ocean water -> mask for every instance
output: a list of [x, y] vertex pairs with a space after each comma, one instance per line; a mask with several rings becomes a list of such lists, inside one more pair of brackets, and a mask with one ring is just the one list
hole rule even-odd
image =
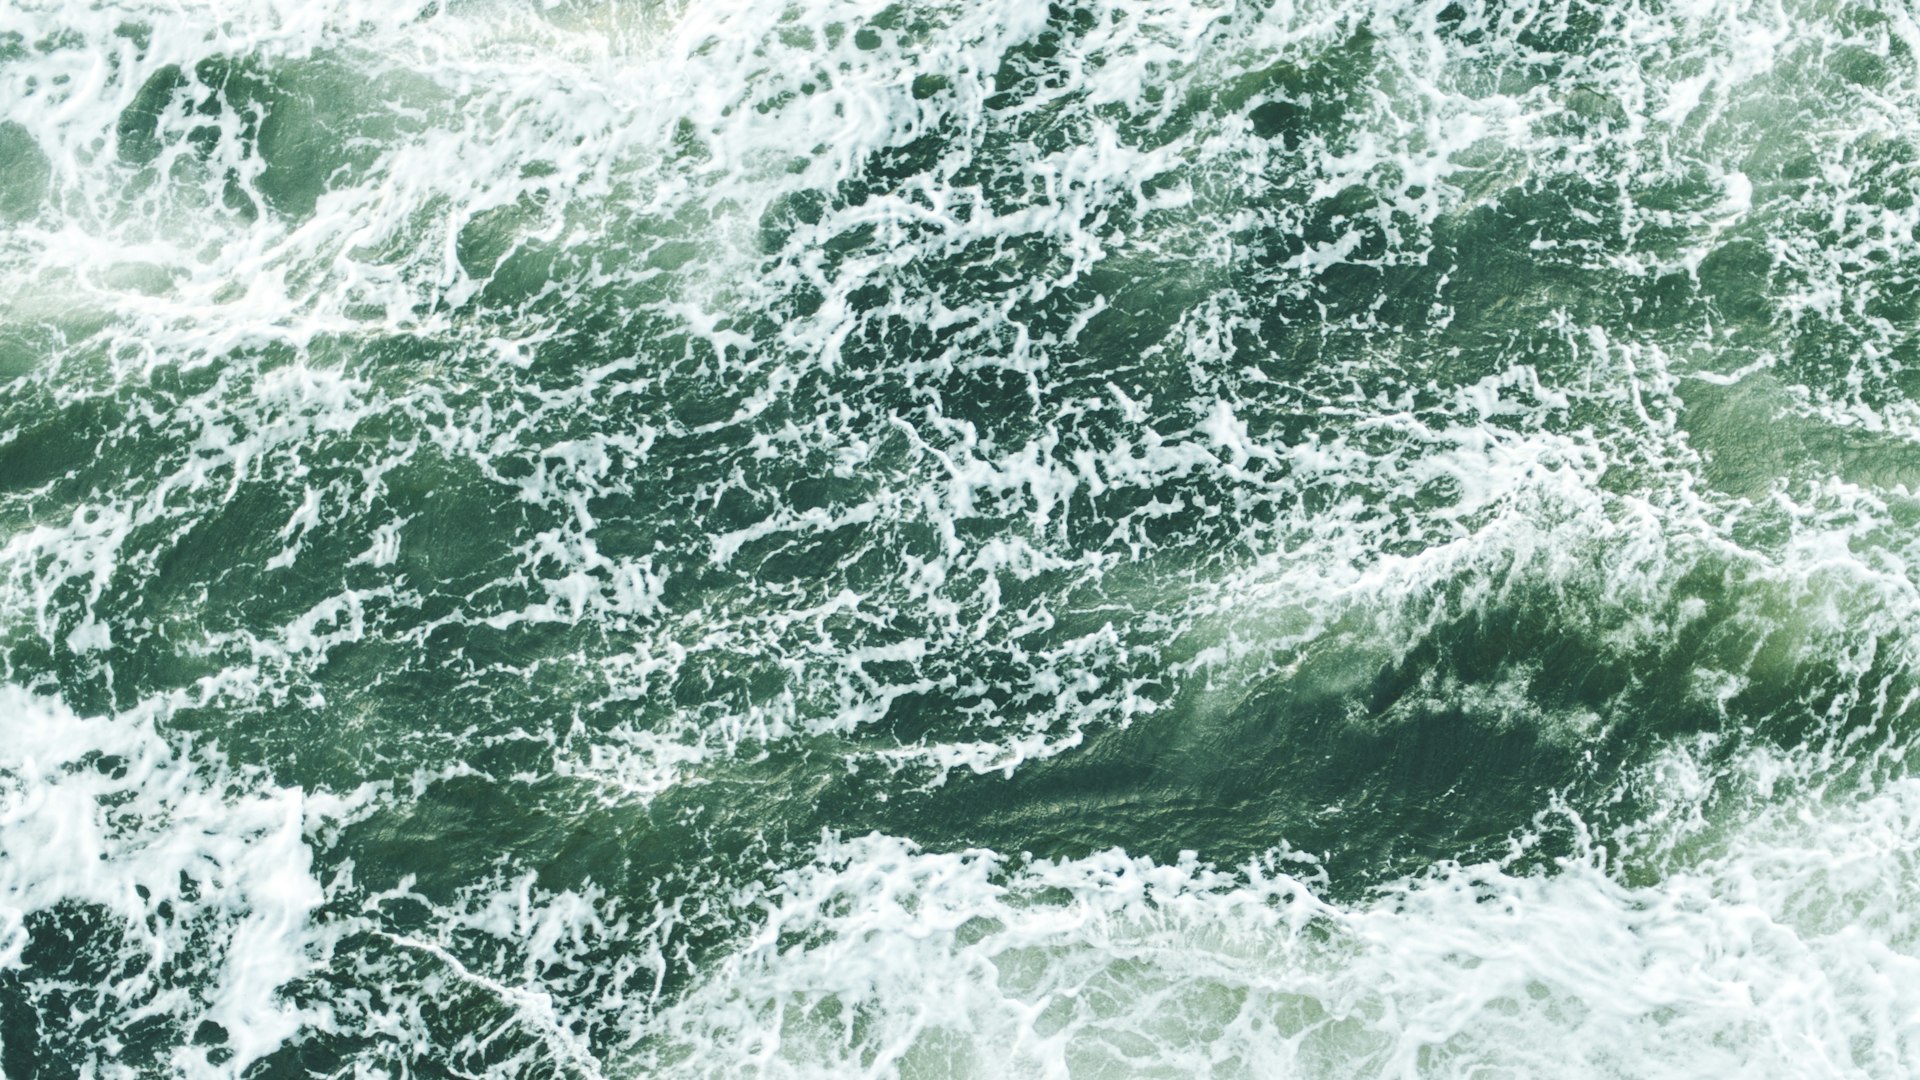
[[0, 8], [0, 1073], [12, 1080], [162, 1077], [1903, 1078], [1920, 1070], [1920, 17], [1908, 0], [428, 0], [10, 0]]

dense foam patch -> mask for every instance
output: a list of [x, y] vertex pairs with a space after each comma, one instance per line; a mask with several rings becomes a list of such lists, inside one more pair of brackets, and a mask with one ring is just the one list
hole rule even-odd
[[1162, 866], [1115, 851], [1084, 859], [1011, 866], [991, 852], [928, 853], [882, 835], [824, 842], [812, 864], [785, 874], [739, 949], [661, 1017], [658, 1044], [638, 1066], [694, 1075], [1171, 1076], [1533, 1075], [1552, 1068], [1578, 1075], [1715, 1076], [1897, 1075], [1920, 1051], [1903, 1019], [1915, 1009], [1907, 852], [1916, 839], [1912, 785], [1902, 782], [1854, 805], [1770, 812], [1737, 830], [1722, 853], [1671, 868], [1656, 887], [1623, 886], [1596, 851], [1562, 862], [1551, 875], [1514, 876], [1498, 865], [1446, 866], [1357, 907], [1331, 907], [1315, 899], [1312, 859], [1264, 859], [1229, 874], [1188, 861]]
[[159, 1069], [206, 1076], [243, 1072], [306, 1027], [326, 1021], [325, 1011], [301, 1008], [279, 998], [281, 987], [325, 964], [324, 938], [314, 932], [324, 892], [312, 869], [312, 838], [337, 828], [356, 800], [261, 785], [252, 769], [235, 775], [221, 762], [204, 762], [164, 739], [155, 727], [172, 709], [162, 702], [119, 715], [82, 718], [54, 701], [8, 686], [0, 695], [9, 737], [0, 757], [0, 994], [8, 1017], [0, 1041], [9, 1071], [32, 1072], [35, 1061], [53, 1061], [76, 1074]]

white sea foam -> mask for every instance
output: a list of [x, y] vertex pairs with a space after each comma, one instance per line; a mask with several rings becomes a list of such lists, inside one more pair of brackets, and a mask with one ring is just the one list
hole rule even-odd
[[[33, 343], [7, 392], [77, 426], [82, 449], [45, 443], [0, 500], [0, 631], [13, 688], [0, 701], [0, 967], [22, 970], [35, 919], [92, 919], [133, 974], [103, 985], [107, 1011], [224, 1031], [153, 1067], [231, 1076], [307, 1033], [363, 1028], [409, 1053], [460, 1041], [488, 1066], [712, 1075], [1899, 1076], [1915, 1071], [1914, 788], [1904, 774], [1916, 601], [1911, 336], [1916, 18], [1903, 5], [1467, 3], [1083, 3], [1019, 94], [1000, 85], [1057, 16], [1039, 3], [372, 4], [13, 3], [0, 10], [0, 116], [46, 167], [30, 207], [0, 219], [0, 348]], [[490, 739], [540, 746], [538, 766], [631, 815], [797, 739], [928, 785], [954, 769], [1006, 775], [1172, 709], [1205, 719], [1322, 654], [1349, 658], [1353, 680], [1528, 595], [1552, 597], [1570, 640], [1602, 657], [1649, 656], [1690, 634], [1692, 701], [1725, 730], [1666, 736], [1617, 792], [1638, 816], [1606, 817], [1561, 865], [1453, 868], [1339, 904], [1309, 861], [1159, 867], [1120, 851], [1053, 863], [831, 836], [771, 885], [659, 905], [506, 872], [434, 895], [315, 879], [314, 832], [360, 805], [232, 768], [173, 729], [187, 704], [263, 723], [373, 689], [332, 673], [377, 649], [422, 656], [453, 631], [483, 643], [442, 659], [471, 688], [563, 684], [592, 704], [539, 705]], [[1439, 241], [1505, 216], [1534, 233], [1530, 271], [1625, 290], [1674, 274], [1711, 296], [1706, 322], [1669, 331], [1525, 274], [1455, 310], [1440, 295], [1475, 267], [1433, 268], [1432, 324], [1491, 326], [1456, 356], [1315, 292], [1324, 274], [1425, 268]], [[1620, 718], [1537, 703], [1521, 667], [1497, 681], [1419, 687], [1575, 747]], [[395, 740], [365, 758], [431, 785], [480, 773]], [[1700, 385], [1765, 399], [1767, 432], [1703, 422]], [[203, 579], [150, 610], [142, 589], [213, 550], [234, 560]], [[806, 502], [754, 471], [771, 460], [846, 486]], [[502, 515], [463, 532], [420, 494], [445, 487]], [[905, 740], [887, 727], [903, 701], [966, 701]], [[599, 320], [606, 350], [556, 373], [572, 324]], [[473, 1000], [497, 1027], [449, 1034], [428, 1004]], [[399, 989], [379, 1002], [302, 983], [324, 969]], [[114, 700], [126, 678], [156, 678], [166, 691], [118, 711], [56, 702]], [[1753, 686], [1807, 699], [1792, 717], [1742, 711]], [[127, 675], [137, 649], [181, 657], [185, 674]], [[651, 548], [619, 533], [641, 511], [672, 519]], [[808, 577], [778, 563], [813, 544], [841, 561]], [[251, 514], [272, 520], [262, 549], [225, 550]], [[34, 446], [43, 416], [20, 411], [0, 446]], [[713, 472], [669, 506], [665, 469]], [[696, 923], [722, 940], [699, 958], [672, 941]], [[105, 1020], [95, 1071], [113, 1075], [119, 1027]], [[1367, 67], [1349, 99], [1331, 100], [1342, 63]], [[941, 274], [986, 271], [1007, 280], [946, 289]], [[250, 107], [289, 125], [271, 149]], [[1599, 28], [1571, 53], [1536, 40]], [[1779, 317], [1741, 312], [1764, 289]]]
[[137, 1075], [120, 1054], [128, 1023], [139, 1018], [164, 1019], [189, 1035], [205, 1022], [220, 1028], [219, 1058], [208, 1058], [214, 1047], [182, 1045], [167, 1059], [151, 1063], [188, 1076], [237, 1075], [304, 1028], [328, 1021], [324, 1012], [282, 1000], [280, 988], [325, 963], [313, 916], [324, 894], [311, 869], [313, 839], [351, 814], [359, 800], [271, 787], [172, 742], [159, 733], [170, 708], [162, 702], [111, 715], [82, 718], [52, 699], [7, 686], [0, 694], [6, 738], [0, 746], [0, 969], [20, 971], [29, 950], [57, 953], [71, 942], [91, 939], [91, 950], [77, 956], [101, 981], [77, 987], [95, 1028], [91, 1057], [65, 1064], [93, 1076]]
[[1596, 854], [1562, 861], [1553, 874], [1516, 876], [1495, 865], [1449, 867], [1354, 907], [1316, 900], [1310, 864], [1252, 864], [1231, 875], [1190, 863], [1161, 867], [1116, 851], [1075, 861], [1014, 866], [990, 852], [927, 853], [898, 838], [827, 839], [812, 864], [787, 873], [737, 951], [662, 1015], [643, 1067], [687, 1075], [845, 1076], [1531, 1076], [1899, 1076], [1920, 1056], [1911, 902], [1916, 788], [1904, 781], [1858, 803], [1777, 808], [1733, 829], [1723, 853], [1671, 867], [1657, 885], [1623, 885]]

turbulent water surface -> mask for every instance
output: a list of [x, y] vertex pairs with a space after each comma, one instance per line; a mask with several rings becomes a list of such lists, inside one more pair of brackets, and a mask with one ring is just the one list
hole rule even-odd
[[11, 0], [0, 8], [0, 1071], [8, 1077], [1908, 1077], [1920, 1072], [1920, 29], [1909, 0], [435, 0]]

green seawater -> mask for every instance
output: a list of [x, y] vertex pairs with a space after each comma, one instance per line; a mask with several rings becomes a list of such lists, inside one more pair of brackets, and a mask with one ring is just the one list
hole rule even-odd
[[1920, 1069], [1920, 117], [1920, 16], [1904, 0], [1319, 0], [454, 2], [407, 5], [20, 0], [0, 12], [0, 1074], [9, 1077], [1905, 1077]]

